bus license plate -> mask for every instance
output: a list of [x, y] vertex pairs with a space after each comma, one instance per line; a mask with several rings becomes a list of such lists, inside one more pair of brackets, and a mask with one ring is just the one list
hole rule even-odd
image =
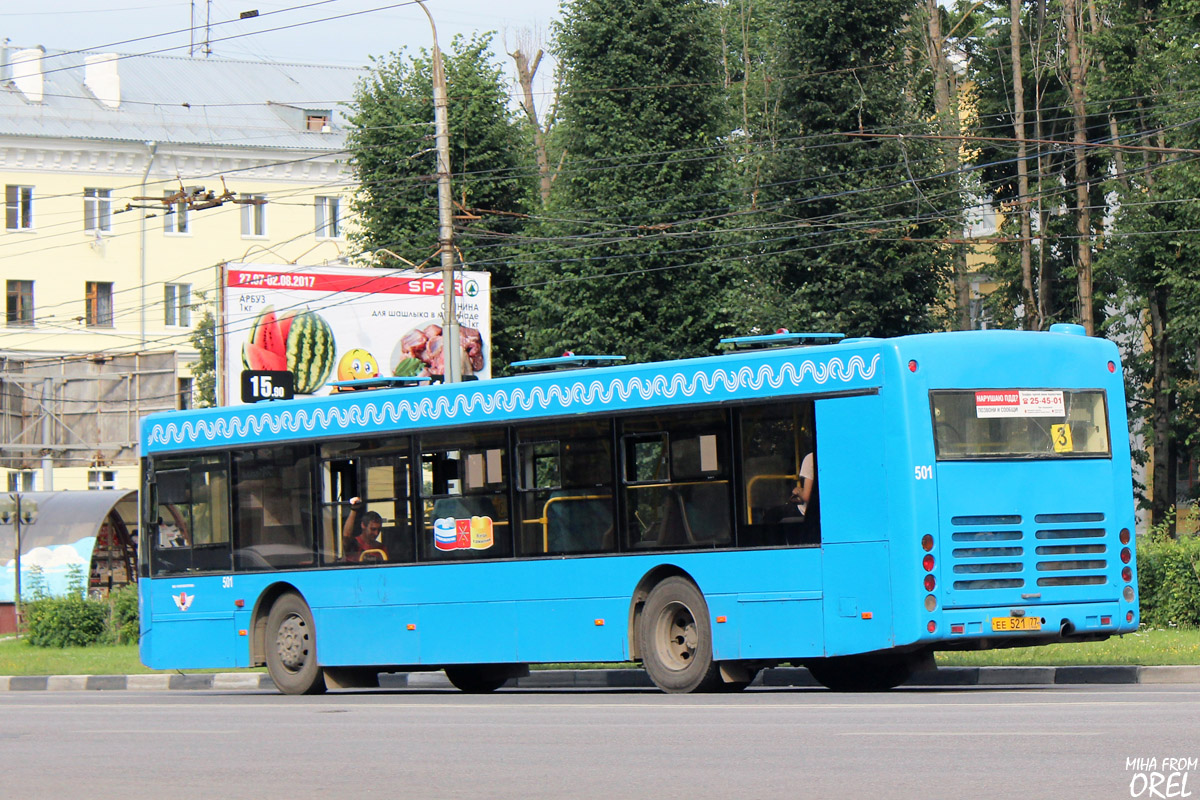
[[997, 632], [1006, 631], [1041, 631], [1041, 621], [1039, 617], [1001, 617], [999, 618], [992, 618], [991, 622], [992, 630]]

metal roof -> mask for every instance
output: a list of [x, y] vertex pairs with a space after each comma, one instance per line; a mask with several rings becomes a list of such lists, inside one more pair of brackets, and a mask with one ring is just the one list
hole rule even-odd
[[[120, 56], [114, 63], [119, 77], [120, 106], [114, 109], [103, 104], [85, 83], [85, 54], [47, 50], [41, 60], [43, 101], [31, 102], [15, 85], [11, 63], [16, 47], [0, 48], [0, 135], [163, 143], [337, 151], [344, 147], [346, 104], [352, 100], [356, 84], [368, 71], [356, 68], [155, 55]], [[330, 132], [306, 130], [306, 111], [332, 111]]]
[[[116, 511], [131, 530], [137, 526], [137, 492], [122, 490], [95, 490], [91, 491], [20, 492], [23, 511], [36, 506], [36, 521], [21, 527], [22, 583], [27, 589], [31, 566], [35, 564], [42, 568], [44, 581], [52, 594], [63, 594], [69, 583], [69, 568], [78, 563], [86, 571], [91, 561], [95, 540], [110, 513]], [[12, 523], [0, 522], [0, 603], [12, 602], [14, 593], [13, 567], [15, 540], [15, 529]], [[0, 493], [0, 500], [11, 500], [11, 493]]]

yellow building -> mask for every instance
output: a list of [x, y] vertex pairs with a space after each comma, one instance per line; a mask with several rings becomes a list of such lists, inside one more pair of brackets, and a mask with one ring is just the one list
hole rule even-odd
[[92, 55], [5, 47], [0, 48], [0, 174], [4, 183], [5, 223], [0, 233], [0, 279], [5, 289], [5, 320], [0, 332], [0, 491], [137, 487], [136, 422], [143, 414], [192, 404], [193, 329], [215, 300], [219, 264], [228, 261], [323, 264], [343, 257], [351, 188], [345, 162], [345, 109], [362, 69], [159, 56]]

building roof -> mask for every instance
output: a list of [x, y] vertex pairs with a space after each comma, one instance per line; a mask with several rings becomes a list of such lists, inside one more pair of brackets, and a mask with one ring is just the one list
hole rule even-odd
[[[0, 135], [281, 149], [338, 151], [344, 147], [346, 105], [353, 97], [356, 83], [367, 74], [365, 69], [157, 55], [101, 56], [50, 50], [39, 57], [37, 50], [0, 46]], [[307, 118], [317, 112], [330, 113], [329, 130], [309, 130]]]

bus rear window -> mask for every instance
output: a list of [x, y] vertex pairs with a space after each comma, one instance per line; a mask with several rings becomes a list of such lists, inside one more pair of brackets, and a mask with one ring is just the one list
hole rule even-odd
[[1003, 389], [935, 391], [930, 392], [937, 460], [1028, 459], [1053, 459], [1109, 456], [1110, 452], [1105, 396], [1103, 390]]

